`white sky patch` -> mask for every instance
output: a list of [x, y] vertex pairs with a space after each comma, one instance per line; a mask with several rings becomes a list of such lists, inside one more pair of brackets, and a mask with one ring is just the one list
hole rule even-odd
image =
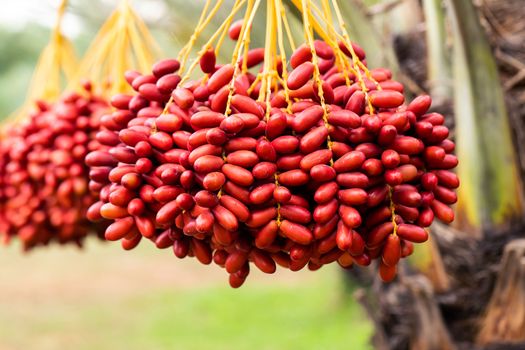
[[[7, 30], [17, 31], [22, 30], [27, 24], [36, 23], [51, 28], [54, 26], [56, 19], [56, 11], [61, 0], [9, 0], [2, 3], [2, 7], [0, 11], [0, 26]], [[70, 37], [76, 37], [82, 29], [81, 22], [77, 17], [66, 10], [62, 25], [64, 34], [65, 33]]]
[[[3, 0], [0, 12], [0, 27], [13, 31], [21, 31], [27, 24], [36, 23], [52, 29], [56, 19], [56, 12], [61, 0]], [[167, 6], [163, 1], [157, 0], [136, 0], [131, 2], [133, 7], [142, 18], [148, 22], [153, 23], [163, 18], [168, 10]], [[66, 13], [62, 24], [64, 33], [69, 37], [73, 38], [79, 35], [83, 29], [82, 20], [75, 15], [67, 12], [66, 8]], [[111, 6], [118, 6], [119, 0], [102, 0], [102, 2]], [[81, 0], [85, 2], [90, 0]]]
[[165, 2], [157, 0], [151, 0], [149, 1], [137, 1], [133, 2], [134, 8], [136, 12], [140, 14], [141, 18], [149, 22], [155, 22], [165, 17], [168, 10]]

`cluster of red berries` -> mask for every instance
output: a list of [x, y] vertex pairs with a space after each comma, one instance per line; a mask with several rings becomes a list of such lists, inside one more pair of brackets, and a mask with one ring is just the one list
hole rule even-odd
[[106, 226], [102, 224], [94, 224], [86, 218], [87, 209], [97, 200], [97, 196], [88, 187], [88, 168], [83, 160], [89, 152], [105, 147], [94, 141], [95, 132], [100, 128], [100, 115], [108, 111], [109, 106], [104, 100], [92, 94], [90, 84], [85, 84], [82, 94], [75, 93], [65, 94], [55, 103], [37, 102], [37, 109], [30, 114], [26, 120], [8, 127], [0, 144], [0, 233], [7, 242], [13, 235], [18, 237], [26, 250], [38, 245], [46, 245], [52, 241], [81, 244], [85, 236], [91, 233], [102, 235]]
[[[285, 79], [282, 65], [278, 70], [285, 82], [273, 90], [268, 104], [258, 101], [261, 85], [256, 76], [248, 71], [239, 72], [233, 64], [217, 65], [213, 49], [208, 51], [199, 59], [204, 78], [180, 84], [179, 61], [167, 59], [154, 64], [151, 74], [127, 73], [126, 78], [137, 94], [113, 96], [111, 103], [116, 111], [101, 118], [102, 128], [94, 138], [107, 149], [99, 148], [87, 156], [86, 163], [91, 167], [89, 188], [99, 194], [99, 200], [88, 211], [89, 220], [112, 220], [104, 235], [109, 240], [121, 240], [125, 249], [133, 249], [144, 236], [162, 249], [171, 247], [177, 257], [195, 256], [203, 265], [213, 262], [227, 269], [232, 287], [241, 286], [249, 272], [251, 262], [265, 273], [274, 273], [277, 264], [295, 271], [307, 266], [313, 271], [334, 261], [345, 267], [370, 264], [373, 259], [378, 259], [380, 277], [387, 282], [395, 277], [397, 261], [413, 252], [413, 243], [424, 242], [428, 237], [426, 230], [435, 216], [448, 224], [455, 217], [450, 207], [457, 199], [454, 190], [460, 183], [452, 170], [458, 163], [441, 114], [427, 112], [432, 102], [428, 96], [420, 96], [405, 106], [402, 84], [394, 80], [387, 69], [347, 71], [336, 66], [334, 50], [323, 41], [315, 41], [314, 49], [302, 44], [290, 57], [291, 71]], [[256, 48], [248, 52], [246, 64], [250, 69], [264, 62], [264, 49]], [[364, 63], [365, 53], [355, 44], [353, 50]], [[340, 49], [350, 57], [350, 50], [341, 43]]]

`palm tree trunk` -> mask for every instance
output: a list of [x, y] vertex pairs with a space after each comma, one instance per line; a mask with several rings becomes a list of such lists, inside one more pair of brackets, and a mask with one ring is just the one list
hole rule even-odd
[[[513, 138], [520, 140], [524, 132], [525, 111], [512, 103], [505, 105], [505, 96], [525, 96], [524, 81], [520, 76], [525, 71], [524, 36], [511, 35], [514, 28], [525, 32], [525, 25], [518, 25], [525, 12], [522, 6], [516, 6], [516, 1], [484, 0], [481, 22], [473, 2], [464, 0], [448, 0], [448, 22], [439, 23], [440, 28], [431, 28], [426, 37], [443, 40], [443, 27], [454, 32], [454, 83], [455, 137], [458, 142], [459, 170], [462, 186], [457, 214], [459, 221], [454, 228], [438, 225], [432, 226], [432, 235], [435, 246], [425, 250], [437, 252], [423, 272], [427, 272], [436, 261], [446, 274], [448, 286], [421, 273], [421, 266], [404, 264], [398, 279], [389, 285], [373, 280], [356, 295], [374, 321], [377, 331], [373, 341], [376, 348], [388, 350], [422, 349], [435, 350], [462, 349], [474, 350], [525, 349], [525, 248], [522, 199], [522, 181], [524, 169], [519, 160], [525, 157], [517, 152], [523, 145], [514, 145]], [[431, 77], [441, 79], [446, 72], [446, 57], [438, 57], [437, 64], [427, 66]], [[448, 53], [444, 43], [433, 42], [429, 47], [429, 56]], [[440, 97], [446, 97], [447, 89], [437, 90], [433, 84], [421, 83]], [[425, 0], [427, 18], [429, 8], [439, 9], [439, 0]], [[497, 28], [497, 35], [484, 36], [488, 27], [489, 34]], [[427, 62], [423, 56], [418, 63], [425, 68]], [[487, 10], [492, 16], [488, 21]], [[512, 9], [506, 12], [501, 8]]]

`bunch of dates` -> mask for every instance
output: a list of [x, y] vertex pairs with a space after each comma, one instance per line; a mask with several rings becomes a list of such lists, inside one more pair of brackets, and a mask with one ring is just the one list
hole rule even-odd
[[[428, 112], [431, 102], [429, 96], [419, 96], [406, 105], [402, 84], [394, 80], [387, 69], [353, 72], [340, 69], [335, 63], [334, 49], [322, 41], [315, 41], [315, 51], [303, 44], [290, 57], [290, 70], [280, 85], [272, 87], [269, 104], [258, 100], [262, 87], [253, 71], [264, 62], [264, 49], [249, 49], [245, 71], [231, 64], [217, 64], [213, 49], [206, 51], [200, 59], [201, 79], [181, 83], [178, 60], [166, 59], [155, 64], [150, 75], [129, 71], [125, 77], [136, 93], [115, 95], [110, 102], [117, 110], [101, 118], [102, 128], [96, 136], [97, 142], [108, 147], [90, 153], [85, 160], [90, 167], [91, 189], [99, 192], [99, 200], [88, 211], [89, 220], [112, 220], [104, 235], [107, 240], [120, 240], [124, 249], [133, 249], [143, 239], [151, 240], [159, 249], [171, 248], [178, 258], [194, 257], [204, 264], [216, 263], [227, 270], [232, 288], [242, 285], [253, 266], [266, 273], [274, 273], [277, 265], [296, 271], [306, 267], [314, 271], [326, 264], [337, 263], [346, 268], [356, 265], [367, 265], [378, 259], [380, 276], [385, 282], [394, 279], [398, 261], [412, 253], [414, 244], [428, 240], [426, 228], [437, 218], [448, 224], [455, 218], [451, 206], [457, 199], [454, 190], [460, 183], [452, 170], [458, 164], [443, 115]], [[363, 63], [366, 55], [358, 45], [352, 47]], [[349, 48], [340, 42], [341, 51], [350, 56]], [[317, 70], [320, 75], [321, 88], [314, 78]]]
[[8, 227], [7, 222], [5, 218], [5, 191], [4, 180], [5, 166], [7, 159], [7, 153], [4, 146], [2, 142], [4, 136], [1, 132], [3, 132], [0, 130], [0, 237], [4, 238], [8, 237], [3, 235], [6, 231]]
[[94, 140], [96, 131], [100, 128], [100, 116], [109, 110], [107, 102], [91, 93], [90, 83], [85, 83], [82, 93], [68, 93], [52, 104], [41, 101], [36, 102], [37, 109], [29, 114], [27, 119], [11, 126], [4, 130], [4, 136], [0, 143], [0, 233], [5, 241], [9, 241], [13, 236], [17, 236], [26, 250], [39, 245], [46, 245], [51, 242], [81, 244], [86, 235], [92, 233], [102, 236], [106, 227], [103, 223], [95, 224], [86, 219], [87, 209], [99, 198], [89, 190], [88, 168], [85, 164], [84, 159], [88, 153], [100, 148], [109, 149]]

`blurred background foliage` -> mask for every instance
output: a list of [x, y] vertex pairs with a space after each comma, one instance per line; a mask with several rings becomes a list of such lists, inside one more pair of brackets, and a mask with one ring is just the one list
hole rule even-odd
[[3, 247], [0, 254], [0, 350], [51, 350], [64, 349], [87, 350], [143, 349], [226, 350], [282, 350], [286, 349], [317, 350], [372, 349], [369, 344], [372, 328], [364, 312], [352, 297], [353, 290], [344, 288], [337, 266], [324, 267], [322, 273], [279, 271], [278, 275], [266, 275], [254, 269], [248, 282], [240, 289], [230, 289], [224, 271], [215, 265], [204, 266], [191, 259], [177, 260], [169, 250], [160, 252], [152, 245], [142, 244], [130, 253], [122, 252], [120, 245], [88, 241], [83, 252], [73, 247], [52, 246], [23, 255], [19, 244]]

